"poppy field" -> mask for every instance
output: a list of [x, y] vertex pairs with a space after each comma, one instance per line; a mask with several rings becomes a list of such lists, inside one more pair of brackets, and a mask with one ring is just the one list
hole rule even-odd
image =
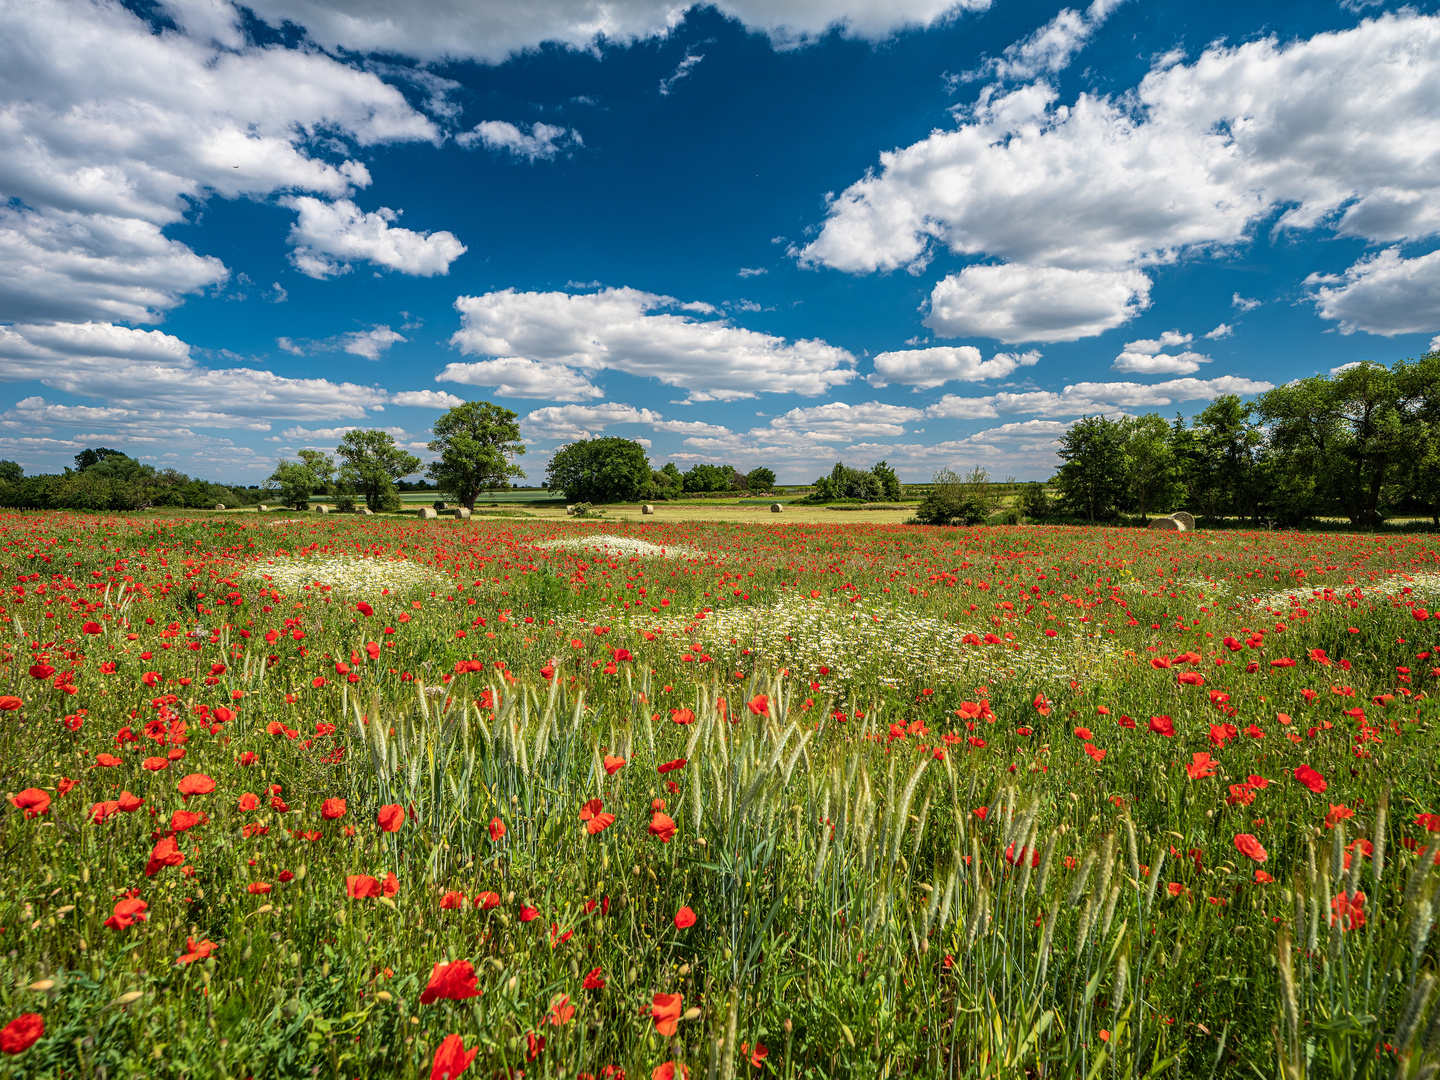
[[1440, 1069], [1436, 912], [1440, 908], [1439, 545], [1425, 536], [804, 524], [642, 524], [227, 515], [99, 517], [55, 513], [0, 515], [0, 852], [0, 1077], [656, 1077], [1433, 1077]]

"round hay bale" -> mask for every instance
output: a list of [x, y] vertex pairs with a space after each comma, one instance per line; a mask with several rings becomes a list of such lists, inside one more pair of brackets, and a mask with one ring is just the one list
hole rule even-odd
[[373, 511], [370, 510], [368, 506], [363, 506], [358, 508], [357, 513], [366, 516], [373, 516]]
[[224, 511], [226, 508], [225, 504], [221, 503], [217, 503], [214, 508], [215, 510], [220, 511]]
[[1196, 522], [1194, 517], [1190, 513], [1183, 511], [1176, 511], [1169, 515], [1173, 519], [1185, 526], [1185, 529], [1192, 531], [1196, 529]]
[[258, 512], [263, 513], [268, 512], [269, 507], [265, 504], [260, 504], [258, 507]]
[[574, 516], [574, 505], [566, 505], [566, 516]]
[[778, 503], [771, 503], [770, 510], [771, 513], [780, 513], [784, 510], [782, 504]]
[[422, 507], [420, 510], [420, 518], [429, 520], [437, 518], [437, 513], [433, 507]]
[[641, 508], [642, 515], [652, 515], [656, 512], [654, 506], [650, 504], [644, 504]]
[[1166, 517], [1158, 517], [1151, 520], [1148, 526], [1149, 529], [1163, 531], [1185, 531], [1185, 526], [1172, 518]]
[[458, 507], [453, 510], [454, 517], [458, 520], [469, 520], [473, 514], [470, 509], [463, 507]]
[[315, 507], [315, 512], [322, 514], [327, 514], [331, 513], [331, 507], [322, 504]]

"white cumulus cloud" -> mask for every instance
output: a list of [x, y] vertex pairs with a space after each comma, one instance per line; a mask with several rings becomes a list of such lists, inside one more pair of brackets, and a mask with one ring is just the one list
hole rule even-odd
[[604, 403], [593, 405], [574, 404], [536, 409], [522, 419], [522, 431], [528, 438], [574, 440], [592, 437], [609, 426], [619, 424], [640, 424], [651, 425], [662, 419], [661, 415], [649, 409], [618, 403]]
[[939, 281], [932, 291], [926, 325], [941, 335], [991, 337], [1006, 343], [1072, 341], [1118, 327], [1149, 306], [1150, 277], [1137, 270], [1072, 269], [1018, 264], [972, 265]]
[[355, 331], [341, 335], [340, 346], [344, 352], [371, 360], [378, 360], [382, 354], [395, 344], [409, 340], [385, 324], [366, 331]]
[[1306, 282], [1314, 288], [1315, 303], [1322, 318], [1339, 322], [1341, 332], [1347, 334], [1358, 330], [1385, 336], [1407, 333], [1428, 333], [1440, 329], [1440, 250], [1413, 258], [1402, 257], [1397, 247], [1391, 247], [1356, 262], [1341, 275], [1312, 275]]
[[866, 377], [870, 385], [879, 388], [895, 383], [912, 386], [915, 393], [936, 387], [950, 381], [978, 381], [1009, 376], [1020, 367], [1036, 365], [1042, 354], [1034, 350], [1023, 353], [996, 353], [988, 360], [982, 360], [979, 350], [972, 346], [938, 346], [929, 348], [882, 352], [874, 357], [875, 372]]
[[[691, 401], [750, 399], [763, 392], [817, 395], [854, 378], [856, 361], [851, 353], [818, 340], [789, 340], [739, 327], [722, 318], [696, 318], [715, 311], [710, 305], [696, 302], [683, 304], [673, 298], [626, 288], [611, 288], [588, 294], [518, 292], [512, 289], [456, 299], [463, 325], [450, 340], [463, 353], [497, 357], [496, 363], [518, 357], [542, 365], [559, 365], [586, 377], [607, 369], [647, 378], [687, 390]], [[482, 375], [451, 364], [449, 381], [459, 374]]]
[[472, 130], [455, 136], [457, 144], [468, 148], [479, 144], [492, 151], [507, 152], [532, 162], [538, 159], [550, 159], [569, 147], [583, 145], [583, 139], [575, 129], [540, 122], [533, 125], [528, 133], [512, 122], [491, 120], [478, 123]]
[[605, 393], [572, 368], [562, 364], [541, 362], [521, 357], [501, 357], [490, 361], [449, 363], [437, 377], [435, 381], [493, 387], [496, 394], [503, 397], [541, 399], [560, 401], [579, 401], [603, 397]]
[[443, 391], [423, 390], [421, 391], [405, 391], [392, 393], [389, 398], [390, 403], [403, 406], [442, 410], [447, 410], [465, 404], [465, 399]]
[[394, 225], [399, 213], [385, 207], [373, 212], [365, 212], [347, 198], [328, 203], [307, 195], [287, 199], [285, 203], [299, 213], [288, 237], [294, 248], [291, 261], [304, 275], [320, 279], [349, 272], [352, 263], [362, 261], [407, 274], [425, 277], [448, 274], [450, 264], [467, 250], [449, 231], [417, 232]]

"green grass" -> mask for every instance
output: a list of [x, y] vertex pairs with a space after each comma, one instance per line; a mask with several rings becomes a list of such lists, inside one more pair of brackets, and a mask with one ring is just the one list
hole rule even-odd
[[[700, 1076], [866, 1077], [1419, 1076], [1438, 1059], [1435, 839], [1440, 803], [1435, 709], [1437, 554], [1425, 537], [1227, 533], [1214, 536], [1055, 528], [948, 530], [843, 524], [487, 522], [474, 529], [393, 518], [98, 518], [59, 514], [0, 517], [4, 617], [0, 757], [7, 794], [43, 790], [51, 805], [35, 818], [8, 806], [0, 827], [7, 872], [0, 886], [0, 1025], [29, 1012], [44, 1017], [44, 1037], [0, 1064], [4, 1076], [425, 1076], [446, 1035], [479, 1052], [467, 1075], [598, 1076], [610, 1065], [638, 1078], [673, 1060]], [[435, 964], [470, 962], [479, 996], [419, 1003]], [[394, 895], [347, 897], [347, 878], [394, 873]], [[103, 924], [133, 889], [149, 919], [119, 930]], [[1330, 925], [1337, 899], [1362, 894], [1363, 926]], [[675, 1033], [656, 1030], [656, 995], [682, 995]], [[669, 559], [602, 546], [611, 532], [667, 548]], [[184, 825], [174, 865], [151, 865], [156, 846]], [[177, 781], [198, 773], [215, 788], [182, 800]], [[136, 812], [104, 810], [123, 790], [145, 800]], [[1295, 777], [1303, 765], [1326, 778], [1320, 794]], [[1262, 863], [1236, 846], [1242, 833], [1265, 849]]]

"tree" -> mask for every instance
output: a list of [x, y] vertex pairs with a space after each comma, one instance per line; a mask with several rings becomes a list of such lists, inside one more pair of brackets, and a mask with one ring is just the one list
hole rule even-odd
[[426, 472], [436, 485], [472, 511], [477, 497], [482, 492], [508, 487], [511, 479], [525, 476], [525, 471], [513, 463], [513, 458], [525, 454], [525, 447], [521, 440], [517, 413], [489, 402], [467, 402], [450, 410], [437, 420], [432, 430], [435, 437], [428, 445], [429, 450], [439, 455]]
[[650, 482], [642, 496], [648, 500], [663, 501], [680, 498], [684, 493], [684, 482], [683, 475], [677, 466], [673, 463], [667, 463], [659, 470], [652, 471]]
[[998, 497], [991, 491], [987, 469], [976, 466], [966, 478], [946, 467], [939, 468], [933, 476], [930, 490], [923, 496], [916, 513], [915, 521], [920, 524], [945, 526], [952, 525], [970, 526], [983, 524], [998, 505]]
[[813, 493], [806, 498], [809, 502], [825, 502], [845, 499], [878, 500], [884, 497], [885, 489], [880, 477], [872, 471], [858, 470], [837, 462], [829, 475], [815, 480]]
[[876, 476], [880, 483], [884, 500], [893, 502], [901, 500], [903, 491], [901, 483], [895, 471], [889, 467], [887, 462], [882, 460], [872, 467], [871, 473]]
[[1172, 504], [1184, 491], [1176, 481], [1176, 459], [1169, 426], [1161, 416], [1152, 413], [1136, 417], [1127, 417], [1121, 421], [1124, 439], [1123, 446], [1124, 493], [1126, 509], [1137, 509], [1143, 522], [1148, 523], [1149, 510]]
[[295, 509], [307, 509], [310, 496], [322, 486], [313, 471], [304, 462], [291, 462], [283, 458], [266, 481], [267, 489], [277, 491], [280, 501]]
[[96, 465], [110, 457], [127, 457], [122, 452], [104, 447], [97, 448], [86, 448], [74, 457], [76, 470], [82, 471]]
[[729, 466], [697, 463], [683, 474], [684, 488], [686, 493], [720, 492], [734, 490], [734, 469]]
[[751, 492], [767, 492], [773, 490], [776, 480], [776, 475], [771, 469], [764, 467], [757, 467], [745, 475], [745, 488]]
[[1113, 518], [1124, 475], [1124, 435], [1121, 425], [1102, 416], [1080, 418], [1061, 438], [1057, 455], [1063, 462], [1054, 481], [1067, 512], [1085, 516], [1090, 521]]
[[315, 480], [315, 491], [328, 492], [332, 484], [336, 469], [334, 460], [330, 455], [318, 450], [306, 448], [297, 452], [302, 464], [309, 469]]
[[644, 447], [635, 441], [617, 437], [605, 437], [572, 443], [555, 451], [547, 468], [545, 486], [552, 491], [563, 491], [570, 501], [595, 503], [637, 500], [644, 493], [652, 478], [652, 472]]
[[23, 479], [24, 475], [23, 467], [14, 461], [6, 460], [0, 460], [0, 483], [17, 483]]
[[354, 429], [344, 434], [337, 449], [337, 456], [341, 459], [340, 480], [352, 485], [364, 495], [367, 507], [373, 511], [384, 508], [386, 497], [393, 495], [395, 480], [418, 471], [422, 463], [417, 457], [397, 447], [391, 434], [381, 429]]

